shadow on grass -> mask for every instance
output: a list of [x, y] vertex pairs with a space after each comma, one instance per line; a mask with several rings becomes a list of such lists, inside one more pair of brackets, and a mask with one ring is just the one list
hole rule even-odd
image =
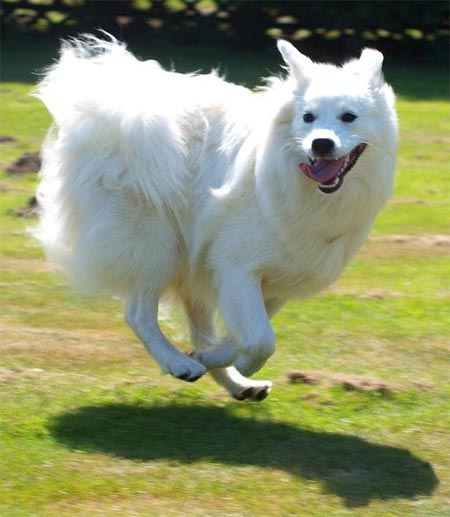
[[430, 464], [411, 454], [408, 450], [371, 443], [354, 436], [307, 430], [288, 424], [233, 415], [228, 409], [213, 407], [193, 407], [174, 404], [149, 406], [116, 404], [94, 407], [82, 407], [75, 411], [59, 415], [51, 424], [51, 431], [57, 440], [70, 448], [91, 451], [100, 451], [122, 458], [141, 461], [170, 460], [189, 464], [201, 461], [212, 461], [230, 465], [251, 465], [284, 470], [302, 478], [322, 481], [325, 491], [340, 496], [348, 507], [366, 506], [373, 499], [409, 498], [431, 494], [437, 485], [438, 480]]

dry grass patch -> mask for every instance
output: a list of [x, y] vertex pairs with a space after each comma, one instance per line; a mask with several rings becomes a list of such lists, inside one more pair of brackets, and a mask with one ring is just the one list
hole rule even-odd
[[425, 254], [429, 253], [435, 255], [447, 255], [450, 251], [450, 235], [444, 234], [399, 235], [387, 235], [371, 237], [364, 245], [358, 255], [365, 258], [370, 257], [374, 258], [401, 257], [409, 255]]
[[54, 272], [55, 268], [50, 264], [44, 260], [23, 258], [2, 257], [0, 261], [2, 271], [2, 275], [5, 275], [13, 273], [19, 273], [24, 276], [23, 281], [27, 282], [26, 273], [49, 273]]
[[47, 365], [56, 365], [74, 368], [84, 364], [97, 363], [115, 363], [128, 362], [145, 354], [140, 345], [132, 340], [131, 335], [128, 339], [117, 333], [106, 331], [88, 331], [81, 329], [73, 330], [11, 326], [1, 325], [0, 330], [2, 337], [2, 353], [5, 358], [10, 357], [19, 362], [23, 360], [43, 368]]

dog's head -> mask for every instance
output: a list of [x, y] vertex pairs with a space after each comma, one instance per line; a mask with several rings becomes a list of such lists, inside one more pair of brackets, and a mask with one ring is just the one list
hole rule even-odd
[[336, 192], [342, 185], [345, 177], [364, 155], [370, 154], [371, 150], [383, 149], [385, 153], [395, 154], [396, 130], [396, 122], [393, 91], [384, 81], [382, 70], [383, 55], [379, 51], [372, 49], [364, 49], [359, 60], [353, 60], [341, 66], [314, 63], [286, 41], [280, 40], [277, 45], [283, 57], [289, 67], [291, 79], [295, 80], [294, 105], [294, 113], [292, 123], [293, 136], [298, 145], [303, 158], [299, 161], [299, 167], [308, 178], [316, 183], [320, 191], [326, 193]]

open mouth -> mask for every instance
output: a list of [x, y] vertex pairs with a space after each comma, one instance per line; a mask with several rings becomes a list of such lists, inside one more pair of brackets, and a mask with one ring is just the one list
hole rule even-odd
[[342, 186], [345, 175], [351, 170], [366, 147], [366, 144], [361, 143], [347, 154], [337, 159], [324, 159], [326, 158], [311, 159], [309, 164], [303, 162], [298, 165], [306, 176], [318, 184], [319, 190], [324, 193], [331, 193], [335, 192]]

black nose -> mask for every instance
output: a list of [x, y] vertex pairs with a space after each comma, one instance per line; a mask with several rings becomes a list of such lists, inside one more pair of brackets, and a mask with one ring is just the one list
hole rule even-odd
[[333, 140], [325, 138], [317, 138], [319, 139], [314, 139], [312, 142], [312, 149], [315, 154], [319, 156], [325, 156], [331, 154], [333, 150], [335, 145], [333, 141]]

